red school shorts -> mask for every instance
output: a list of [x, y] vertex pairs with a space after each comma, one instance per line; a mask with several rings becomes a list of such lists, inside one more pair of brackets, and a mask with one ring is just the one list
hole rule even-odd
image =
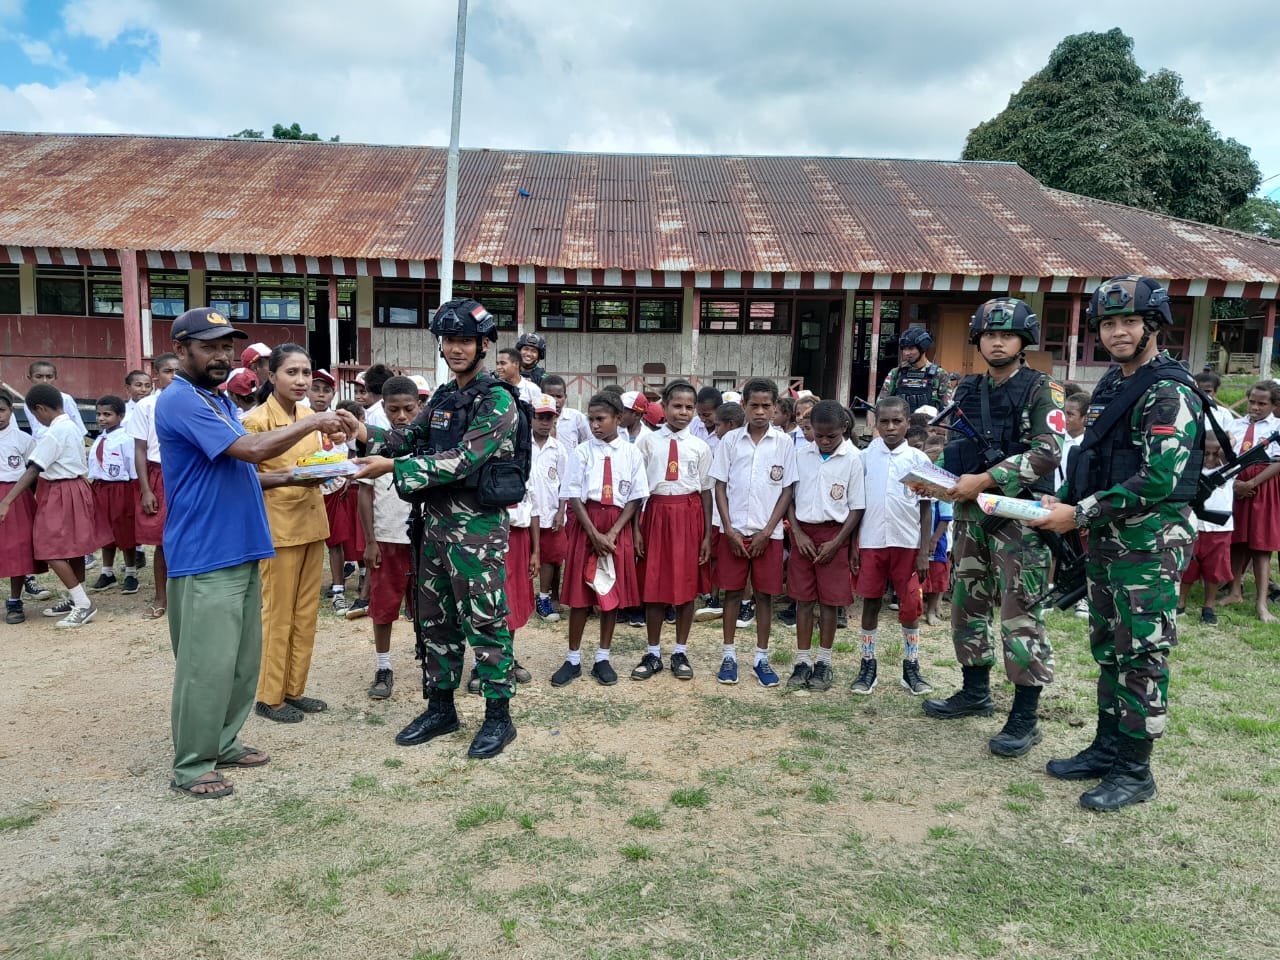
[[[817, 601], [825, 606], [844, 607], [853, 603], [853, 593], [849, 565], [849, 545], [847, 540], [827, 564], [817, 565], [792, 545], [787, 562], [787, 594], [799, 603]], [[818, 547], [837, 537], [842, 525], [834, 522], [816, 523], [800, 522], [800, 528]]]
[[918, 550], [910, 547], [886, 547], [882, 548], [868, 548], [860, 550], [860, 568], [857, 580], [857, 594], [864, 599], [881, 599], [884, 595], [889, 582], [893, 584], [900, 606], [898, 613], [899, 622], [905, 624], [918, 621], [923, 612], [922, 590], [915, 569], [915, 560]]
[[942, 561], [930, 560], [929, 569], [924, 588], [926, 594], [945, 593], [950, 587], [950, 567], [949, 560]]
[[113, 545], [124, 550], [132, 550], [136, 545], [136, 523], [135, 518], [139, 496], [137, 480], [119, 481], [96, 480], [91, 484], [96, 512], [104, 518], [109, 527]]
[[1206, 583], [1221, 584], [1231, 582], [1233, 578], [1231, 564], [1232, 531], [1199, 533], [1195, 545], [1194, 553], [1183, 577], [1183, 583], [1190, 584], [1202, 580]]
[[166, 510], [162, 469], [160, 464], [148, 461], [146, 467], [150, 487], [158, 502], [158, 511], [154, 514], [146, 514], [141, 505], [141, 496], [139, 487], [139, 502], [135, 511], [135, 537], [136, 545], [162, 545]]
[[[716, 541], [714, 580], [718, 588], [730, 591], [744, 590], [749, 576], [755, 594], [776, 595], [783, 593], [783, 539], [770, 539], [765, 550], [755, 558], [739, 557], [734, 554], [728, 537], [723, 535]], [[749, 543], [751, 538], [744, 538], [744, 543]]]
[[399, 618], [402, 604], [412, 611], [412, 597], [413, 593], [411, 545], [379, 541], [378, 545], [381, 555], [381, 564], [368, 570], [370, 585], [369, 614], [375, 624], [383, 625], [393, 623]]

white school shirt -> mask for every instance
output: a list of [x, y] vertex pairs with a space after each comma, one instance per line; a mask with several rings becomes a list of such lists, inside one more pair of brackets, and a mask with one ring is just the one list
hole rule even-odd
[[[534, 493], [532, 484], [527, 484], [524, 498], [517, 505], [507, 508], [509, 528], [526, 528], [530, 527], [535, 514], [533, 500]], [[541, 530], [541, 520], [539, 526]]]
[[394, 485], [394, 475], [389, 473], [371, 480], [362, 480], [357, 482], [373, 486], [373, 527], [374, 539], [379, 542], [405, 544], [409, 543], [407, 525], [413, 505], [399, 497]]
[[581, 443], [591, 438], [589, 423], [585, 415], [580, 411], [566, 405], [558, 416], [556, 425], [555, 436], [566, 451], [570, 451]]
[[561, 498], [601, 502], [605, 458], [611, 459], [611, 472], [614, 488], [614, 505], [622, 507], [631, 502], [648, 498], [649, 492], [643, 459], [635, 448], [623, 440], [621, 433], [608, 443], [594, 438], [576, 447], [569, 458], [568, 474], [561, 491]]
[[[79, 430], [82, 437], [88, 434], [75, 399], [67, 393], [61, 393], [63, 404], [63, 412]], [[30, 422], [31, 436], [37, 440], [46, 432], [46, 428], [32, 415], [28, 412], [28, 418]]]
[[391, 425], [385, 411], [382, 399], [365, 409], [364, 421], [367, 426], [371, 426], [387, 430], [391, 430]]
[[[1235, 420], [1228, 431], [1231, 438], [1234, 452], [1238, 455], [1243, 452], [1242, 447], [1244, 437], [1250, 424], [1255, 422], [1246, 415]], [[1276, 430], [1280, 430], [1280, 419], [1272, 414], [1254, 424], [1254, 443], [1260, 443]], [[1268, 455], [1274, 459], [1280, 456], [1280, 444], [1274, 443], [1268, 447]]]
[[36, 439], [28, 459], [42, 468], [42, 477], [48, 481], [82, 478], [87, 475], [87, 465], [82, 434], [79, 427], [64, 413], [54, 419], [40, 438]]
[[[1214, 489], [1212, 493], [1206, 498], [1205, 509], [1226, 513], [1228, 517], [1227, 523], [1220, 525], [1197, 517], [1197, 530], [1202, 533], [1211, 532], [1229, 532], [1234, 530], [1233, 513], [1234, 498], [1232, 484], [1228, 482]], [[1202, 468], [1202, 474], [1210, 474], [1215, 468]]]
[[[730, 512], [729, 521], [732, 528], [744, 536], [751, 536], [763, 530], [784, 490], [796, 482], [795, 445], [786, 433], [771, 425], [757, 445], [751, 438], [746, 426], [731, 431], [724, 435], [713, 456], [711, 478], [727, 483], [726, 495]], [[783, 539], [783, 524], [779, 521], [771, 535], [771, 539]]]
[[[683, 495], [702, 492], [711, 469], [712, 455], [707, 444], [692, 435], [689, 428], [675, 433], [665, 424], [656, 430], [641, 435], [634, 444], [644, 460], [650, 495]], [[670, 481], [666, 480], [671, 440], [677, 441], [678, 480]]]
[[561, 499], [561, 490], [568, 468], [568, 451], [553, 435], [540, 447], [535, 439], [532, 447], [530, 487], [533, 491], [533, 504], [540, 521], [540, 528], [547, 529], [554, 525]]
[[522, 377], [514, 386], [520, 399], [532, 405], [536, 404], [542, 395], [542, 391], [540, 387], [531, 380]]
[[12, 483], [17, 481], [26, 470], [28, 459], [35, 442], [31, 435], [20, 429], [15, 419], [11, 417], [8, 427], [0, 433], [0, 482]]
[[123, 428], [133, 439], [145, 441], [147, 445], [147, 461], [154, 463], [161, 464], [161, 454], [159, 442], [155, 427], [155, 407], [161, 391], [156, 391], [136, 403], [132, 416], [123, 423]]
[[844, 523], [851, 511], [865, 509], [864, 468], [861, 452], [846, 438], [826, 460], [813, 443], [796, 455], [797, 484], [794, 494], [797, 520], [806, 523]]
[[902, 484], [902, 477], [911, 470], [931, 463], [927, 456], [904, 441], [895, 450], [889, 450], [882, 438], [876, 437], [863, 453], [866, 506], [860, 529], [859, 544], [861, 548], [908, 547], [914, 549], [920, 548], [920, 501], [930, 499], [920, 497]]
[[[91, 447], [87, 458], [88, 476], [90, 480], [105, 482], [126, 482], [137, 478], [134, 463], [134, 439], [121, 426], [109, 432], [100, 434]], [[101, 463], [98, 459], [101, 451]]]
[[1066, 480], [1066, 472], [1068, 465], [1068, 452], [1082, 443], [1084, 436], [1073, 438], [1068, 434], [1064, 434], [1059, 464], [1055, 469], [1054, 480], [1054, 491], [1060, 490]]

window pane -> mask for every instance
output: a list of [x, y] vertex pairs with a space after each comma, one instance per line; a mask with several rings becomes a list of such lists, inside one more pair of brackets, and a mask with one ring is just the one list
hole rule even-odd
[[259, 320], [286, 323], [298, 323], [302, 321], [302, 290], [280, 290], [268, 289], [259, 291]]
[[784, 333], [790, 331], [791, 304], [789, 302], [752, 300], [749, 304], [747, 330], [752, 332], [773, 333]]
[[417, 292], [380, 290], [375, 292], [375, 324], [382, 326], [420, 326], [421, 296]]
[[703, 300], [701, 308], [701, 320], [700, 329], [709, 332], [738, 332], [742, 329], [740, 322], [743, 306], [742, 301], [722, 300]]
[[682, 300], [673, 299], [653, 300], [640, 299], [637, 304], [638, 329], [642, 332], [680, 332]]
[[153, 318], [175, 318], [187, 310], [187, 288], [183, 286], [153, 286], [151, 288], [151, 309]]
[[581, 299], [579, 295], [567, 296], [560, 294], [540, 294], [537, 299], [539, 328], [551, 330], [581, 330]]
[[123, 315], [124, 311], [123, 305], [122, 284], [118, 282], [91, 281], [92, 313], [96, 315]]
[[207, 291], [207, 305], [229, 319], [249, 321], [251, 317], [251, 297], [249, 288], [209, 287]]
[[630, 300], [608, 299], [591, 299], [590, 304], [590, 329], [604, 331], [627, 331], [630, 326], [630, 310], [631, 304]]
[[18, 314], [21, 309], [19, 280], [16, 269], [0, 268], [0, 314]]
[[85, 315], [86, 311], [85, 294], [85, 282], [83, 278], [41, 277], [37, 276], [37, 311], [42, 314]]

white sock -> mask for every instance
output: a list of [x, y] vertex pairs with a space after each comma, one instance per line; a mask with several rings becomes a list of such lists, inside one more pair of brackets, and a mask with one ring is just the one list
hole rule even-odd
[[365, 577], [367, 572], [366, 567], [362, 565], [358, 567], [358, 575], [361, 577]]
[[647, 646], [648, 653], [658, 657], [662, 656], [661, 655], [661, 644], [656, 645], [652, 645], [652, 644]]
[[766, 648], [762, 648], [756, 647], [754, 651], [754, 664], [758, 665], [763, 662], [767, 662], [768, 658], [768, 652]]
[[610, 649], [598, 648], [595, 654], [594, 661], [597, 663], [610, 660]]
[[798, 649], [796, 658], [797, 663], [810, 664], [811, 660], [812, 649]]
[[572, 650], [567, 653], [566, 661], [572, 665], [577, 666], [581, 664], [581, 650]]
[[110, 566], [105, 566], [105, 564], [102, 568], [102, 573], [108, 576], [115, 577], [116, 573], [114, 565]]
[[392, 669], [391, 653], [389, 652], [376, 652], [376, 658], [377, 670], [388, 670]]
[[829, 665], [832, 661], [832, 652], [831, 648], [827, 648], [819, 647], [817, 651], [817, 661], [820, 663], [824, 663]]
[[544, 600], [549, 600], [549, 594], [545, 592], [539, 591], [537, 595], [539, 599]]
[[345, 594], [345, 587], [343, 583], [339, 582], [332, 585], [332, 593], [334, 597]]
[[736, 644], [723, 645], [723, 657], [729, 659], [736, 661]]
[[124, 571], [126, 577], [131, 577], [136, 576], [136, 568], [133, 566], [125, 566]]
[[77, 584], [75, 587], [71, 588], [70, 593], [74, 606], [81, 608], [88, 608], [91, 604], [83, 584]]
[[687, 644], [675, 643], [673, 650], [673, 654], [686, 654], [687, 650]]

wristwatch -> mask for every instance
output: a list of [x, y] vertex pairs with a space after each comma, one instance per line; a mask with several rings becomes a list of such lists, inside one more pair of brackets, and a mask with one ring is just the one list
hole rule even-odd
[[1081, 505], [1075, 505], [1074, 520], [1077, 529], [1082, 529], [1086, 527], [1092, 514]]

